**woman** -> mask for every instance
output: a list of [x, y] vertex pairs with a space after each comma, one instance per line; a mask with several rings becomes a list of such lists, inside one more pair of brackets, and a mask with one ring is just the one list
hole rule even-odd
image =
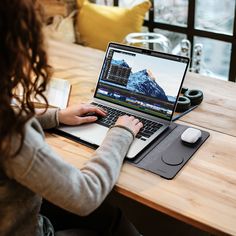
[[[137, 231], [127, 222], [120, 212], [102, 203], [114, 185], [118, 177], [124, 157], [133, 139], [142, 126], [140, 122], [133, 117], [124, 116], [119, 118], [114, 127], [110, 129], [101, 147], [97, 149], [93, 157], [80, 171], [64, 161], [46, 144], [42, 129], [55, 127], [61, 123], [69, 125], [77, 125], [87, 122], [92, 122], [96, 121], [96, 116], [85, 116], [90, 112], [94, 112], [100, 115], [106, 115], [105, 111], [89, 105], [83, 105], [71, 107], [64, 110], [48, 110], [43, 114], [37, 116], [34, 106], [30, 101], [33, 96], [40, 96], [44, 98], [43, 93], [50, 78], [50, 68], [47, 61], [47, 55], [44, 49], [40, 20], [36, 10], [36, 4], [34, 0], [0, 0], [0, 7], [0, 148], [0, 235], [22, 235], [54, 235], [53, 224], [55, 231], [67, 228], [84, 228], [87, 236], [89, 231], [93, 235], [137, 235]], [[47, 201], [41, 210], [41, 214], [47, 214], [49, 220], [39, 213], [43, 197]], [[19, 88], [23, 93], [21, 97], [17, 96]], [[98, 221], [99, 217], [103, 217], [106, 222]], [[13, 98], [17, 106], [13, 108], [12, 103]], [[61, 220], [65, 221], [70, 218], [62, 227]], [[82, 231], [78, 231], [79, 235], [82, 235]], [[56, 235], [69, 235], [60, 233]]]

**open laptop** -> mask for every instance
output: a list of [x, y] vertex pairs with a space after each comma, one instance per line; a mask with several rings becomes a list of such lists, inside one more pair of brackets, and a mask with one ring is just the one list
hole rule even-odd
[[99, 146], [102, 142], [110, 126], [113, 125], [118, 117], [124, 114], [132, 115], [140, 119], [144, 126], [138, 134], [128, 150], [127, 158], [133, 158], [164, 131], [167, 129], [171, 122], [185, 75], [189, 64], [189, 59], [184, 57], [154, 51], [115, 43], [110, 43], [107, 49], [93, 99], [92, 104], [107, 110], [108, 116], [100, 119], [95, 123], [86, 124], [74, 127], [64, 126], [58, 127], [59, 130], [84, 141]]

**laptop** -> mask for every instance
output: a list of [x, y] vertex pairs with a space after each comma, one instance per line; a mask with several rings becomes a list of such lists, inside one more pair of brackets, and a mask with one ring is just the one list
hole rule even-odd
[[100, 146], [105, 137], [110, 126], [114, 124], [118, 117], [125, 114], [132, 115], [139, 119], [145, 125], [138, 134], [128, 150], [127, 158], [133, 158], [168, 128], [172, 121], [178, 98], [189, 63], [189, 59], [181, 56], [168, 54], [146, 49], [114, 43], [109, 43], [98, 80], [93, 98], [91, 103], [106, 110], [108, 114], [105, 118], [100, 118], [95, 123], [85, 124], [78, 126], [60, 126], [58, 129], [64, 133], [75, 138], [97, 146]]

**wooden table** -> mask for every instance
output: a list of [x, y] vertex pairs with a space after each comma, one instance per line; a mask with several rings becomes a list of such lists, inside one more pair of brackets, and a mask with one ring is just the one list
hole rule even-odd
[[[199, 127], [210, 132], [210, 137], [173, 180], [166, 180], [156, 175], [130, 165], [125, 163], [122, 169], [121, 175], [115, 188], [118, 192], [132, 199], [161, 212], [204, 230], [219, 235], [223, 234], [236, 235], [236, 84], [218, 80], [191, 73], [188, 72], [184, 86], [193, 89], [201, 89], [204, 93], [204, 101], [198, 108], [181, 118], [178, 123]], [[49, 48], [50, 62], [55, 69], [55, 76], [69, 80], [72, 85], [72, 91], [70, 100], [70, 104], [76, 104], [82, 102], [87, 102], [92, 97], [104, 54], [104, 52], [89, 48], [55, 42], [49, 42]], [[91, 158], [93, 150], [83, 145], [53, 134], [47, 134], [47, 142], [64, 158], [78, 168]]]

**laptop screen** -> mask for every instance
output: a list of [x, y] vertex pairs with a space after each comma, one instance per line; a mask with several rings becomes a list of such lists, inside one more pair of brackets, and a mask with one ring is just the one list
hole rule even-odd
[[178, 97], [189, 62], [188, 58], [157, 52], [150, 50], [128, 46], [110, 43], [106, 53], [96, 90], [94, 97], [107, 101], [136, 110], [170, 121], [171, 121], [174, 112]]

